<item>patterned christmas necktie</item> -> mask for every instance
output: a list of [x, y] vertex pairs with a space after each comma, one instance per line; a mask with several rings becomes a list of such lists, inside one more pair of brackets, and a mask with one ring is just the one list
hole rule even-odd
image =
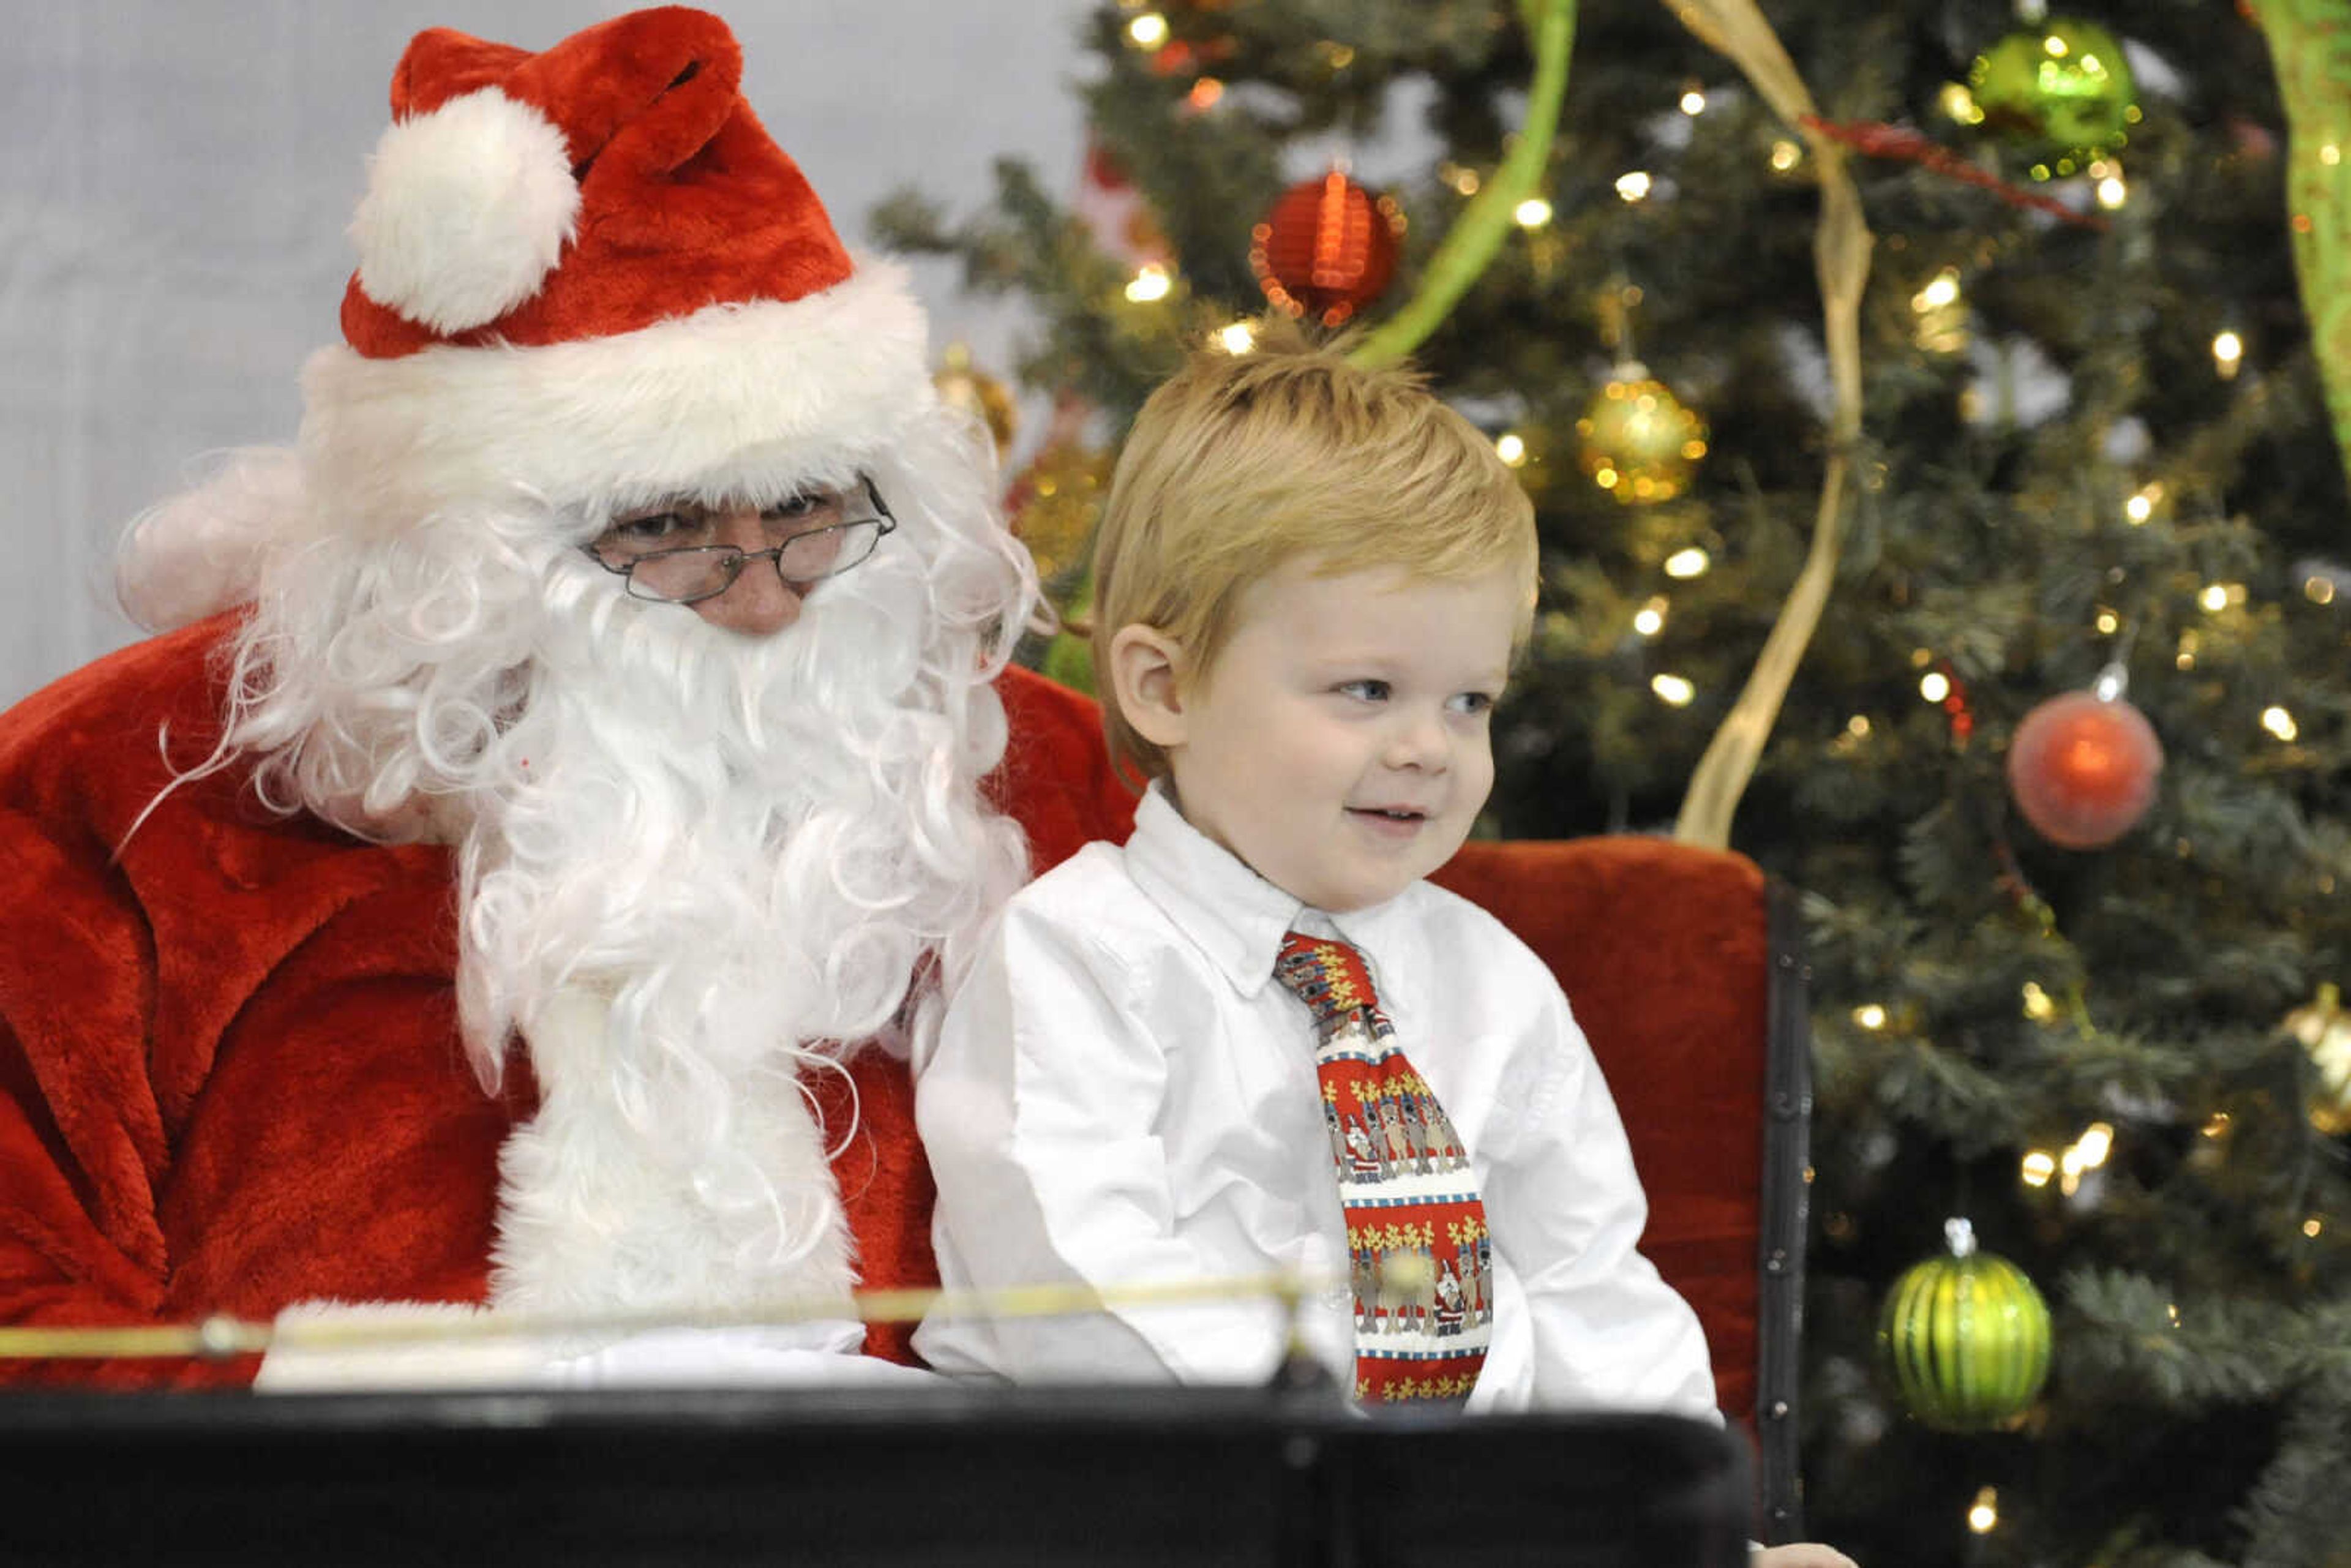
[[1492, 1248], [1467, 1152], [1429, 1088], [1395, 1043], [1393, 1027], [1380, 1009], [1363, 956], [1348, 943], [1287, 933], [1274, 972], [1311, 1009], [1317, 1031], [1317, 1071], [1347, 1231], [1354, 1301], [1357, 1400], [1368, 1404], [1414, 1400], [1464, 1401], [1476, 1383], [1491, 1333]]

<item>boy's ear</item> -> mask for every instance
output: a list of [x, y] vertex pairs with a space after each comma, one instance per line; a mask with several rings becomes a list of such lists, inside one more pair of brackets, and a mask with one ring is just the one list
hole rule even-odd
[[1177, 641], [1149, 626], [1133, 622], [1113, 634], [1109, 650], [1110, 668], [1102, 673], [1112, 684], [1119, 708], [1131, 727], [1141, 737], [1163, 748], [1183, 744], [1186, 727], [1179, 672], [1183, 650]]

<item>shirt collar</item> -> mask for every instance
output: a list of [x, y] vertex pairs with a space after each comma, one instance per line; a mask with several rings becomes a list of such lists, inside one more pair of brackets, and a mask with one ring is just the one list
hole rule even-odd
[[1291, 928], [1337, 935], [1368, 952], [1384, 946], [1385, 916], [1401, 900], [1337, 917], [1311, 908], [1259, 875], [1238, 857], [1189, 824], [1167, 799], [1165, 781], [1154, 779], [1139, 804], [1126, 850], [1128, 870], [1137, 885], [1245, 996], [1254, 996], [1271, 981], [1282, 938]]

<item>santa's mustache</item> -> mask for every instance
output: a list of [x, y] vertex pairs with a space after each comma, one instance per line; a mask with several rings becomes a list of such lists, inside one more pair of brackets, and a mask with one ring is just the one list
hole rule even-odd
[[[758, 997], [770, 1024], [799, 1039], [860, 1039], [894, 1016], [924, 952], [975, 914], [971, 867], [937, 864], [942, 810], [933, 779], [967, 771], [954, 722], [921, 686], [919, 659], [894, 630], [919, 610], [923, 583], [912, 569], [888, 565], [820, 585], [788, 632], [754, 640], [710, 627], [685, 609], [582, 595], [552, 595], [549, 631], [522, 702], [496, 736], [480, 771], [498, 783], [476, 806], [463, 852], [465, 964], [483, 973], [466, 1020], [479, 1048], [524, 1020], [559, 988], [585, 983], [682, 992], [664, 1022], [682, 1030], [717, 1006], [712, 996]], [[959, 839], [977, 821], [943, 824]]]

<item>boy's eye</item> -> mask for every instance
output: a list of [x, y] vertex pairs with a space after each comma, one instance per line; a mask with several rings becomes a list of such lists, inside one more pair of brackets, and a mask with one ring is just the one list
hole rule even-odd
[[1472, 716], [1482, 716], [1490, 712], [1496, 700], [1492, 694], [1473, 691], [1458, 694], [1451, 699], [1450, 705], [1457, 713]]
[[1391, 694], [1390, 683], [1382, 680], [1365, 679], [1343, 683], [1335, 688], [1338, 693], [1364, 702], [1384, 702]]

